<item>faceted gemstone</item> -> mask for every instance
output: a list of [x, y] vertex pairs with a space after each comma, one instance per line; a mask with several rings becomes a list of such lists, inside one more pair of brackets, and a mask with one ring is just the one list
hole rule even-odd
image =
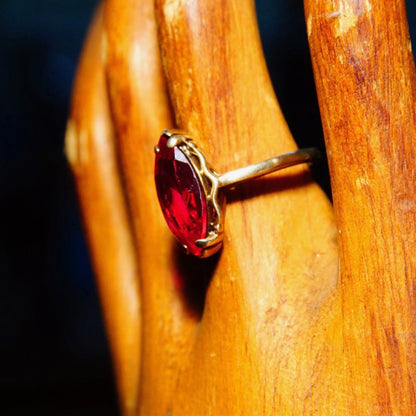
[[166, 221], [170, 229], [180, 243], [188, 247], [188, 252], [197, 256], [201, 256], [203, 250], [195, 245], [195, 241], [206, 237], [208, 220], [207, 215], [207, 203], [204, 191], [198, 177], [186, 155], [176, 145], [172, 148], [167, 147], [168, 138], [164, 135], [162, 135], [157, 146], [159, 150], [156, 155], [155, 162], [155, 180], [158, 197], [161, 208]]

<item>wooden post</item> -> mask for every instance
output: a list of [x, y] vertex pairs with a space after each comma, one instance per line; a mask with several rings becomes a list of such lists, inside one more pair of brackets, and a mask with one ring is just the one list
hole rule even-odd
[[66, 135], [65, 151], [74, 175], [93, 265], [95, 270], [100, 297], [112, 353], [121, 409], [124, 415], [135, 415], [140, 372], [141, 324], [140, 299], [137, 263], [120, 172], [117, 159], [114, 133], [109, 106], [102, 55], [103, 41], [103, 11], [101, 6], [96, 14], [82, 54], [73, 91], [73, 97]]
[[307, 28], [329, 162], [335, 212], [339, 231], [341, 276], [342, 314], [339, 324], [343, 348], [340, 366], [344, 368], [341, 387], [334, 395], [340, 412], [347, 414], [415, 414], [416, 344], [415, 340], [416, 226], [416, 198], [415, 165], [416, 129], [415, 72], [407, 24], [404, 1], [398, 0], [387, 2], [378, 0], [354, 1], [306, 0], [305, 5]]
[[[330, 307], [337, 290], [336, 230], [332, 218], [332, 209], [322, 192], [310, 179], [305, 167], [297, 167], [237, 188], [227, 206], [224, 247], [208, 289], [203, 317], [196, 331], [192, 353], [187, 362], [182, 363], [173, 408], [173, 414], [302, 414], [308, 405], [312, 406], [313, 383], [319, 375], [317, 360], [325, 353]], [[295, 149], [295, 145], [275, 98], [262, 53], [253, 2], [245, 0], [230, 0], [219, 2], [189, 1], [173, 2], [158, 0], [156, 6], [161, 53], [173, 109], [178, 126], [190, 132], [202, 147], [207, 157], [218, 171], [222, 172], [262, 160], [274, 155]]]

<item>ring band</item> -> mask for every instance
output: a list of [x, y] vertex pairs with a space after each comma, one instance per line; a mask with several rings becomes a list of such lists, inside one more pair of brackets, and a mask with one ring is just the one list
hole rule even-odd
[[157, 193], [160, 205], [166, 221], [170, 229], [187, 253], [200, 257], [208, 257], [219, 251], [222, 245], [225, 208], [225, 195], [222, 189], [282, 169], [298, 164], [311, 162], [319, 154], [317, 150], [313, 148], [302, 149], [280, 155], [267, 160], [222, 174], [218, 174], [209, 164], [190, 136], [183, 132], [172, 130], [164, 130], [155, 149], [155, 180]]

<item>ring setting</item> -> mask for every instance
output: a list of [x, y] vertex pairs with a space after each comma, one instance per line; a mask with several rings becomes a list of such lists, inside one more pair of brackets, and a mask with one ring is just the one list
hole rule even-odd
[[164, 130], [155, 149], [155, 181], [157, 194], [162, 211], [168, 226], [188, 254], [203, 258], [211, 256], [221, 249], [223, 240], [225, 205], [226, 200], [223, 189], [248, 180], [297, 164], [310, 162], [319, 154], [315, 148], [303, 149], [277, 156], [268, 160], [222, 174], [217, 173], [208, 162], [191, 137], [184, 132], [173, 130]]

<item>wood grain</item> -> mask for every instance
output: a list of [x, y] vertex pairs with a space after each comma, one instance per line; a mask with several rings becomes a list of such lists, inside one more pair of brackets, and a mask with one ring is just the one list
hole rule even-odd
[[416, 372], [415, 311], [416, 212], [415, 157], [416, 134], [415, 99], [415, 73], [407, 24], [404, 1], [387, 2], [376, 0], [357, 1], [307, 0], [305, 4], [307, 28], [329, 161], [335, 211], [339, 230], [342, 306], [339, 328], [343, 350], [337, 361], [343, 378], [335, 395], [336, 414], [415, 414], [415, 376]]
[[[320, 189], [311, 182], [306, 168], [297, 167], [245, 185], [229, 195], [230, 202], [227, 207], [224, 248], [208, 288], [204, 311], [189, 360], [181, 364], [181, 374], [173, 405], [172, 414], [301, 414], [314, 408], [315, 403], [309, 399], [313, 392], [313, 385], [325, 365], [328, 322], [331, 318], [330, 307], [337, 295], [337, 271], [336, 234], [331, 207]], [[156, 5], [162, 57], [173, 109], [178, 126], [192, 133], [219, 173], [242, 166], [296, 148], [274, 95], [262, 53], [254, 7], [252, 1], [230, 0], [218, 2], [172, 1], [157, 0]]]
[[102, 57], [103, 33], [103, 12], [101, 7], [96, 13], [80, 62], [76, 78], [66, 136], [65, 150], [74, 175], [93, 264], [112, 354], [120, 401], [120, 406], [124, 415], [135, 415], [139, 383], [141, 332], [138, 272], [132, 234], [119, 171], [116, 153], [112, 122], [109, 110], [108, 99]]
[[[74, 170], [115, 360], [123, 414], [287, 414], [346, 415], [415, 414], [415, 195], [415, 75], [403, 1], [359, 0], [305, 0], [306, 22], [330, 166], [335, 211], [317, 185], [312, 182], [307, 166], [297, 166], [229, 190], [223, 252], [207, 260], [194, 259], [180, 252], [159, 211], [153, 180], [153, 149], [163, 128], [176, 126], [191, 133], [217, 171], [224, 172], [297, 148], [273, 92], [262, 53], [253, 0], [106, 0], [103, 30], [99, 19], [88, 41], [78, 74], [67, 138], [67, 153]], [[100, 41], [104, 53], [96, 52]], [[119, 155], [121, 170], [115, 161]]]
[[143, 414], [167, 414], [174, 399], [174, 392], [178, 377], [178, 370], [187, 359], [192, 343], [190, 339], [198, 322], [195, 310], [184, 301], [181, 286], [181, 263], [178, 259], [177, 245], [165, 223], [157, 200], [153, 177], [154, 148], [163, 129], [172, 126], [169, 100], [167, 96], [161, 65], [154, 15], [153, 0], [108, 0], [105, 6], [106, 66], [111, 106], [126, 187], [126, 194], [131, 214], [140, 272], [142, 312], [142, 357], [138, 413]]

